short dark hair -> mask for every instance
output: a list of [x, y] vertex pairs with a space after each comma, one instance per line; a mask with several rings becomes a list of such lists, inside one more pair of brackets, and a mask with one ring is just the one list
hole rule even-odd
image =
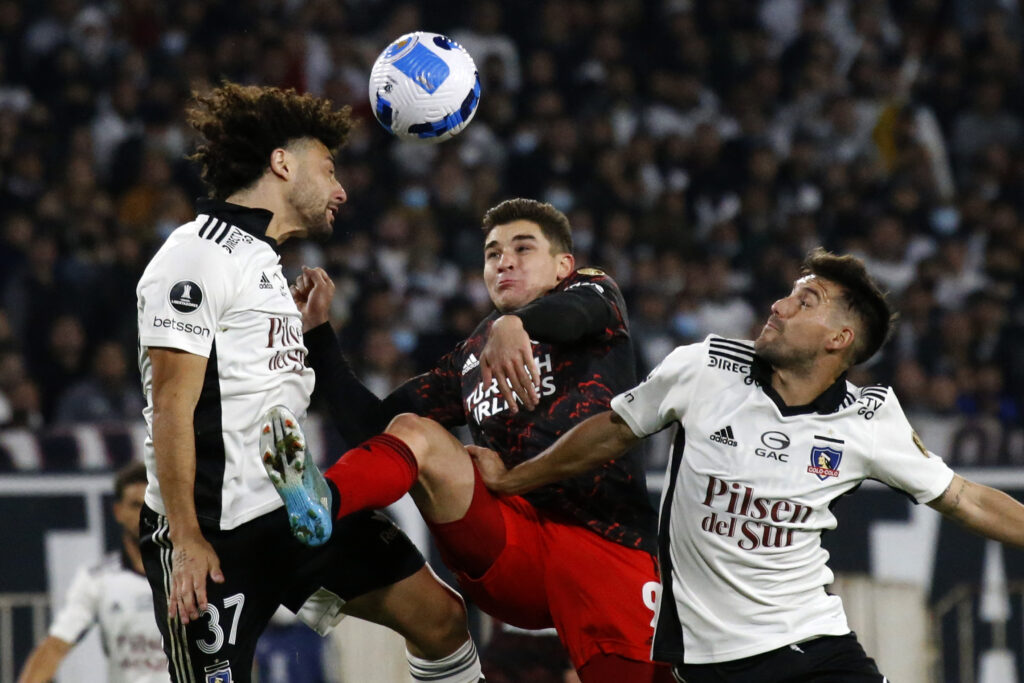
[[146, 484], [148, 480], [146, 468], [144, 463], [140, 461], [133, 461], [116, 472], [114, 483], [114, 488], [115, 500], [120, 502], [123, 498], [126, 488], [134, 484]]
[[531, 221], [539, 226], [543, 235], [550, 243], [553, 250], [558, 253], [572, 253], [573, 247], [571, 228], [568, 218], [551, 204], [525, 198], [514, 198], [503, 201], [486, 212], [483, 218], [482, 230], [486, 234], [496, 226], [503, 225], [519, 220]]
[[308, 138], [319, 140], [333, 153], [346, 142], [353, 124], [348, 105], [337, 110], [329, 100], [274, 87], [246, 86], [226, 82], [208, 94], [193, 93], [193, 102], [186, 111], [187, 122], [206, 139], [189, 158], [201, 165], [203, 179], [211, 190], [211, 196], [222, 199], [255, 183], [267, 169], [271, 152], [292, 142]]
[[833, 282], [841, 287], [843, 298], [848, 308], [861, 322], [864, 334], [854, 342], [853, 365], [864, 362], [873, 356], [886, 341], [896, 318], [884, 294], [875, 281], [869, 276], [862, 260], [852, 255], [837, 255], [819, 247], [809, 253], [802, 265], [801, 271], [803, 275], [813, 275]]

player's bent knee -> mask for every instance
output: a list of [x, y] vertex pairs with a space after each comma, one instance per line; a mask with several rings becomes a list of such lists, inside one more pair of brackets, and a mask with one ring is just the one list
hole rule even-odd
[[435, 423], [431, 420], [411, 413], [401, 413], [393, 418], [384, 432], [402, 440], [410, 448], [417, 460], [422, 465], [423, 461], [430, 451], [431, 437]]
[[444, 589], [444, 595], [437, 593], [429, 600], [430, 604], [417, 611], [418, 615], [415, 626], [406, 635], [412, 649], [430, 658], [435, 659], [447, 656], [462, 646], [470, 637], [465, 606], [461, 598], [456, 594]]
[[391, 420], [385, 432], [402, 440], [412, 451], [421, 469], [429, 466], [429, 460], [441, 458], [446, 459], [452, 456], [468, 457], [462, 445], [442, 426], [434, 420], [409, 413], [401, 413]]

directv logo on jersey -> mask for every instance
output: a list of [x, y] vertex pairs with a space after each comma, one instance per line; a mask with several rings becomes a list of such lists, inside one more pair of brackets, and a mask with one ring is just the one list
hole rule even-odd
[[710, 437], [712, 441], [733, 447], [737, 447], [738, 443], [734, 439], [734, 433], [730, 425], [713, 433]]

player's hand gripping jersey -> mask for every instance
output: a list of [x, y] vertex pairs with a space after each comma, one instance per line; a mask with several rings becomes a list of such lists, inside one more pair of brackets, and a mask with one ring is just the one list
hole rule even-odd
[[611, 406], [640, 438], [677, 422], [680, 428], [674, 444], [662, 505], [660, 543], [663, 589], [659, 606], [654, 652], [656, 660], [698, 663], [730, 661], [764, 652], [817, 635], [843, 635], [850, 631], [839, 598], [824, 591], [834, 578], [820, 543], [821, 532], [837, 527], [829, 505], [867, 479], [875, 479], [911, 495], [918, 502], [929, 502], [944, 492], [954, 473], [920, 444], [891, 389], [881, 386], [857, 387], [842, 377], [809, 406], [787, 407], [770, 386], [770, 366], [755, 357], [752, 342], [710, 337], [702, 343], [677, 348], [639, 386], [615, 397]]
[[[472, 335], [439, 361], [432, 370], [406, 382], [380, 404], [371, 397], [355, 398], [358, 386], [347, 380], [323, 382], [317, 387], [340, 392], [328, 401], [343, 407], [332, 412], [347, 441], [356, 443], [382, 428], [396, 413], [411, 412], [434, 419], [447, 427], [468, 424], [475, 444], [495, 449], [509, 467], [538, 454], [577, 423], [594, 414], [607, 410], [613, 397], [635, 383], [635, 359], [622, 296], [615, 282], [600, 270], [586, 269], [573, 273], [542, 299], [558, 294], [569, 309], [593, 311], [600, 321], [587, 324], [598, 332], [581, 337], [569, 319], [539, 321], [548, 334], [530, 333], [541, 374], [538, 408], [511, 414], [494, 381], [490, 387], [482, 386], [479, 359], [497, 310], [481, 322]], [[596, 473], [542, 487], [524, 496], [534, 505], [551, 514], [587, 527], [618, 544], [654, 551], [654, 514], [646, 497], [645, 481], [638, 455], [630, 454], [604, 466]], [[305, 334], [311, 361], [321, 377], [352, 375], [344, 366], [328, 327], [322, 326]], [[527, 324], [536, 301], [517, 311]], [[545, 315], [558, 316], [557, 309], [547, 305]]]

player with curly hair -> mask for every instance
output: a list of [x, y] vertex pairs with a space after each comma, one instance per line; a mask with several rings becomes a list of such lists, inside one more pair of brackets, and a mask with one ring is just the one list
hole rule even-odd
[[[307, 411], [315, 376], [305, 362], [301, 317], [282, 273], [278, 248], [288, 238], [327, 238], [346, 194], [335, 174], [334, 152], [345, 143], [352, 125], [348, 108], [336, 109], [329, 101], [280, 89], [226, 83], [206, 95], [196, 95], [187, 120], [206, 140], [193, 155], [212, 194], [197, 202], [197, 216], [174, 231], [149, 263], [137, 287], [141, 370], [146, 398], [148, 484], [141, 519], [141, 548], [173, 681], [249, 681], [256, 641], [281, 603], [322, 634], [348, 614], [382, 624], [405, 636], [412, 679], [444, 683], [470, 683], [480, 679], [480, 667], [460, 597], [435, 577], [415, 546], [385, 515], [371, 512], [350, 517], [301, 542], [290, 533], [292, 523], [261, 461], [264, 414], [280, 407], [300, 417]], [[361, 448], [411, 460], [417, 450], [433, 446], [402, 433], [400, 424], [362, 444]]]

